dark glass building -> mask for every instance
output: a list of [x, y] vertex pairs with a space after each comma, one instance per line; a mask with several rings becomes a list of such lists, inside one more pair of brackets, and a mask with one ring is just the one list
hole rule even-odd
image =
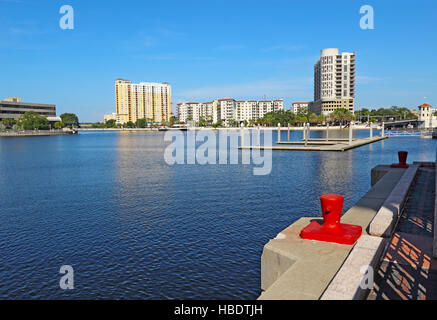
[[21, 99], [17, 97], [13, 97], [0, 102], [0, 120], [7, 118], [11, 118], [17, 120], [18, 120], [20, 116], [29, 111], [34, 111], [42, 116], [49, 117], [56, 117], [56, 105], [46, 104], [29, 103], [21, 102]]

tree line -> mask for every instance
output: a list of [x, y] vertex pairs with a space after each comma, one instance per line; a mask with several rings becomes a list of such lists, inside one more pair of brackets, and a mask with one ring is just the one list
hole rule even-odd
[[[108, 128], [146, 128], [150, 127], [155, 128], [159, 127], [159, 124], [155, 123], [152, 118], [146, 118], [148, 119], [140, 118], [142, 119], [138, 119], [134, 122], [130, 121], [126, 123], [122, 124], [116, 123], [116, 120], [112, 119], [105, 122], [100, 123], [95, 123], [91, 124], [92, 129], [93, 128], [101, 128], [99, 129]], [[163, 124], [165, 125], [172, 126], [176, 123], [176, 119], [175, 117], [171, 117], [169, 122]]]
[[[308, 123], [312, 125], [320, 125], [324, 123], [337, 124], [343, 125], [353, 120], [366, 122], [368, 120], [371, 122], [375, 122], [385, 120], [392, 118], [395, 120], [406, 119], [416, 119], [417, 115], [412, 113], [410, 109], [394, 106], [390, 108], [382, 108], [370, 110], [364, 108], [353, 113], [344, 108], [338, 108], [330, 114], [326, 116], [322, 114], [318, 115], [305, 109], [294, 114], [291, 110], [281, 110], [274, 112], [270, 112], [266, 114], [261, 118], [254, 120], [244, 121], [244, 125], [251, 127], [259, 125], [264, 126], [277, 126], [279, 122], [283, 126], [288, 126], [288, 124], [295, 126], [303, 126], [303, 124]], [[205, 119], [201, 117], [195, 125], [202, 127], [212, 126], [215, 127], [219, 127], [223, 126], [223, 122], [213, 123], [211, 119]], [[230, 118], [228, 121], [228, 126], [232, 127], [236, 127], [240, 126], [240, 122]], [[190, 116], [187, 120], [193, 120]]]
[[[277, 126], [279, 122], [282, 126], [286, 126], [289, 124], [293, 126], [299, 126], [305, 123], [317, 124], [321, 124], [328, 121], [331, 122], [337, 121], [343, 123], [353, 119], [353, 114], [349, 111], [345, 109], [337, 109], [332, 114], [327, 117], [323, 115], [317, 115], [306, 110], [304, 110], [296, 114], [289, 110], [281, 110], [274, 112], [270, 112], [266, 114], [261, 118], [242, 121], [246, 127], [251, 127], [259, 125], [266, 126]], [[206, 127], [211, 126], [216, 128], [224, 126], [224, 122], [220, 120], [216, 123], [212, 123], [212, 119], [206, 119], [201, 117], [196, 125], [200, 127]], [[229, 119], [227, 122], [229, 127], [240, 127], [240, 122], [234, 119]], [[187, 121], [193, 120], [188, 116]]]
[[[10, 118], [6, 118], [2, 119], [1, 124], [4, 129], [11, 130], [47, 130], [51, 129], [50, 123], [47, 118], [33, 111], [29, 111], [21, 115], [18, 120]], [[71, 128], [79, 126], [79, 119], [75, 114], [71, 113], [65, 113], [60, 116], [62, 122], [56, 122], [52, 127], [56, 129], [61, 129], [67, 127]]]

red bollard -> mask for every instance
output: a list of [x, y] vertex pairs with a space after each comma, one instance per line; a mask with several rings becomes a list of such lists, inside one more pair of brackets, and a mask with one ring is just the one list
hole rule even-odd
[[328, 242], [332, 242], [342, 244], [352, 245], [358, 240], [362, 233], [362, 227], [360, 226], [345, 224], [341, 224], [340, 222], [344, 198], [339, 195], [328, 194], [320, 197], [324, 222], [323, 225], [316, 221], [311, 222], [310, 224], [301, 231], [301, 238], [310, 240], [314, 240]]
[[406, 151], [399, 151], [398, 154], [399, 163], [397, 164], [392, 164], [391, 167], [394, 168], [409, 168], [409, 165], [406, 164], [407, 156], [408, 156], [408, 152]]

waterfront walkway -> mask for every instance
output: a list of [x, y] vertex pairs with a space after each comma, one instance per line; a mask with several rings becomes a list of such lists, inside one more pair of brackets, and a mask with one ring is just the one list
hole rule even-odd
[[403, 212], [395, 232], [384, 255], [381, 265], [375, 273], [375, 286], [368, 296], [368, 300], [430, 300], [437, 299], [437, 259], [432, 259], [432, 254], [435, 198], [435, 167], [421, 167], [418, 171], [416, 180], [412, 187]]

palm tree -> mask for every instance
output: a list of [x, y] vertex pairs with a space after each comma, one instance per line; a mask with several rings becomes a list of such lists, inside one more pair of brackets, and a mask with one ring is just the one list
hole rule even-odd
[[316, 114], [310, 114], [309, 118], [309, 122], [312, 123], [316, 123], [318, 122], [318, 118]]
[[351, 121], [353, 118], [353, 116], [351, 112], [346, 109], [342, 108], [339, 108], [330, 114], [335, 121], [339, 121], [340, 123], [340, 127], [342, 126], [345, 121]]

